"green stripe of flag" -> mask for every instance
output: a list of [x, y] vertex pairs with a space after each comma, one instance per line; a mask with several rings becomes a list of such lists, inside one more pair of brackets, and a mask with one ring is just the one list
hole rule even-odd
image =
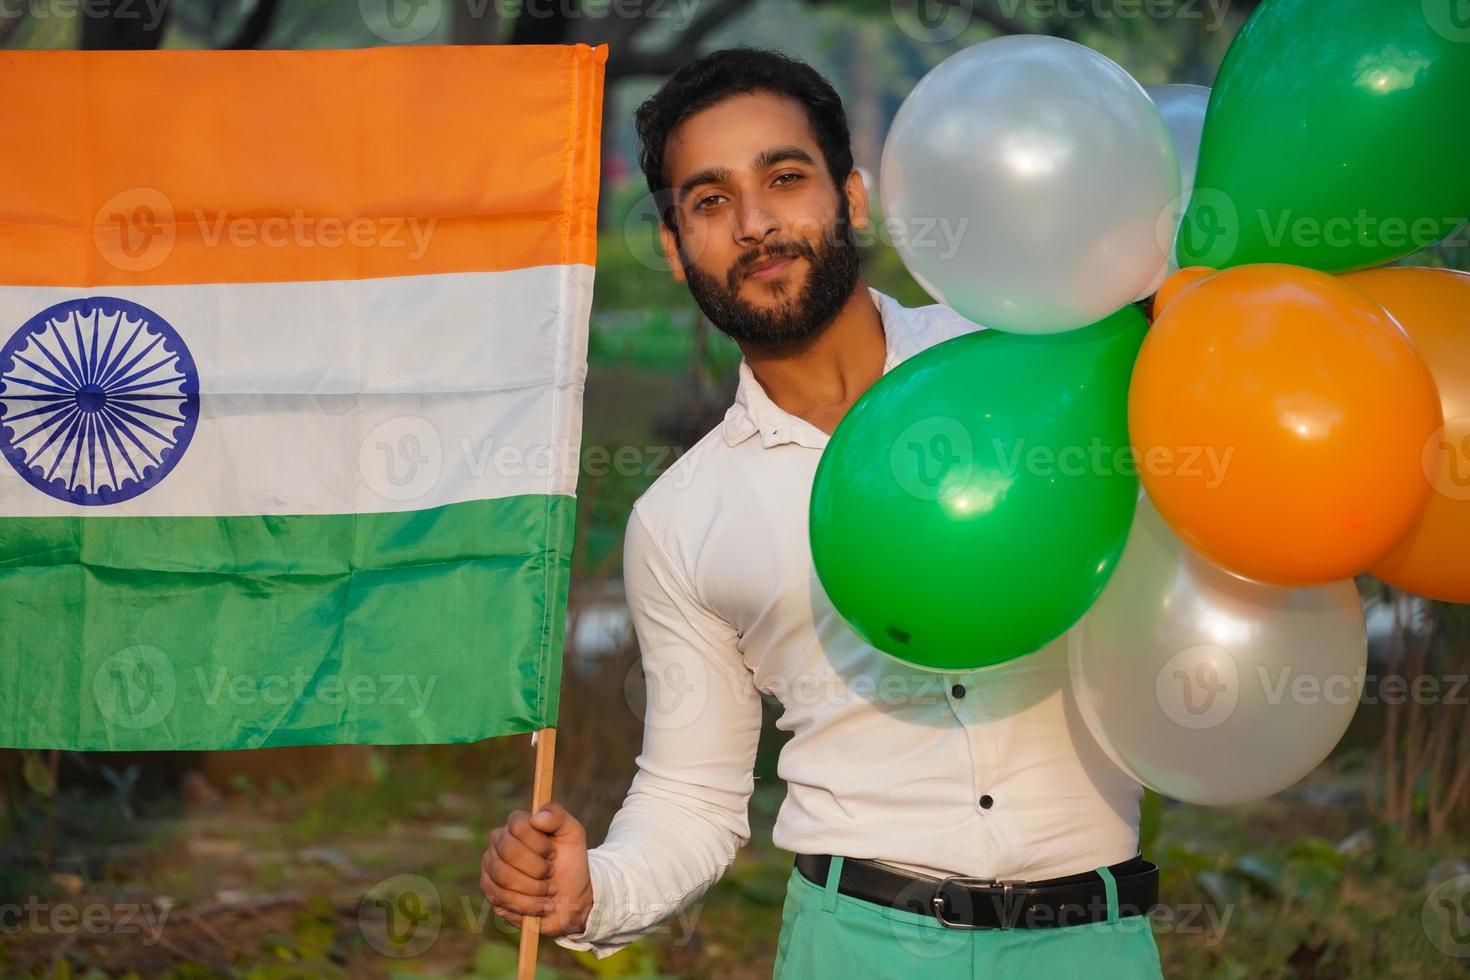
[[[316, 516], [0, 518], [0, 746], [86, 750], [211, 749], [338, 743], [392, 744], [458, 742], [524, 732], [556, 723], [576, 500], [564, 495], [526, 495], [396, 513]], [[529, 543], [544, 541], [547, 550], [525, 550]]]

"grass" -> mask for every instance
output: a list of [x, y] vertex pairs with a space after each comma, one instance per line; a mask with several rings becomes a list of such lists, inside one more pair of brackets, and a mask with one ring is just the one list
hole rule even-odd
[[1164, 889], [1172, 903], [1205, 906], [1226, 928], [1203, 933], [1165, 930], [1158, 938], [1171, 976], [1217, 978], [1267, 977], [1404, 978], [1463, 977], [1467, 964], [1432, 946], [1421, 921], [1430, 887], [1454, 867], [1454, 855], [1467, 853], [1464, 837], [1432, 848], [1405, 845], [1390, 829], [1369, 823], [1359, 808], [1321, 809], [1276, 799], [1249, 806], [1214, 810], [1180, 806], [1170, 813], [1157, 855], [1164, 870]]
[[[386, 976], [436, 978], [499, 977], [513, 962], [518, 933], [487, 914], [477, 890], [476, 863], [485, 833], [526, 801], [531, 753], [524, 737], [469, 746], [378, 750], [377, 776], [349, 785], [291, 785], [284, 793], [242, 784], [208, 805], [179, 807], [173, 798], [135, 801], [137, 820], [125, 821], [92, 795], [66, 790], [51, 803], [73, 831], [52, 869], [34, 867], [24, 883], [8, 877], [4, 901], [16, 902], [25, 890], [51, 906], [171, 901], [171, 914], [160, 945], [146, 949], [133, 937], [100, 934], [79, 942], [45, 932], [6, 937], [0, 973], [29, 976], [143, 975], [170, 977]], [[1429, 884], [1455, 872], [1470, 843], [1464, 836], [1433, 847], [1409, 846], [1367, 818], [1360, 805], [1313, 806], [1297, 793], [1246, 806], [1218, 809], [1163, 803], [1151, 852], [1164, 868], [1162, 900], [1174, 913], [1154, 921], [1168, 976], [1195, 978], [1428, 978], [1465, 976], [1465, 964], [1432, 947], [1420, 921]], [[701, 900], [650, 937], [603, 961], [542, 942], [543, 976], [552, 978], [685, 976], [742, 979], [769, 976], [791, 855], [770, 845], [768, 834], [785, 789], [764, 771], [750, 809], [754, 838], [728, 874]], [[607, 682], [624, 668], [620, 663], [605, 677], [569, 679], [568, 703], [578, 714], [564, 721], [566, 767], [558, 794], [599, 840], [630, 776], [638, 724]], [[360, 913], [364, 895], [399, 875], [420, 875], [433, 883], [435, 940], [414, 956], [388, 957], [375, 948]], [[5, 844], [8, 874], [31, 861], [21, 854], [42, 830], [45, 804], [33, 798], [22, 805]], [[619, 762], [601, 767], [603, 786], [597, 788], [572, 761], [591, 753], [593, 741], [614, 743]], [[770, 769], [782, 736], [769, 723], [759, 768]], [[1328, 772], [1321, 776], [1352, 784], [1361, 771]], [[106, 837], [88, 838], [87, 823], [110, 826]], [[600, 701], [599, 721], [579, 721]], [[57, 874], [63, 864], [76, 881]]]

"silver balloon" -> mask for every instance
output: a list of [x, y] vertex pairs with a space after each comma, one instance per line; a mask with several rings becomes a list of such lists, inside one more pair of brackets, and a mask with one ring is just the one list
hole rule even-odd
[[1167, 248], [1170, 271], [1177, 269], [1173, 254], [1173, 244], [1193, 190], [1204, 123], [1211, 91], [1208, 87], [1189, 84], [1170, 84], [1146, 88], [1146, 92], [1158, 108], [1171, 135], [1179, 163], [1181, 178], [1181, 195], [1170, 221], [1162, 228], [1165, 240], [1161, 243]]
[[932, 295], [973, 322], [1008, 332], [1051, 333], [1089, 325], [1158, 287], [1167, 270], [1157, 228], [1179, 194], [1179, 171], [1168, 129], [1142, 87], [1124, 69], [1097, 52], [1068, 40], [1039, 36], [1008, 36], [983, 42], [947, 58], [920, 81], [898, 111], [884, 147], [879, 189], [889, 231], [909, 271]]
[[1362, 607], [1353, 581], [1315, 588], [1285, 589], [1267, 586], [1234, 576], [1192, 552], [1170, 529], [1143, 495], [1119, 565], [1093, 607], [1067, 634], [1070, 671], [1079, 711], [1091, 733], [1116, 764], [1143, 784], [1175, 799], [1204, 804], [1232, 804], [1264, 798], [1299, 781], [1327, 757], [1353, 718], [1366, 676], [1366, 637]]

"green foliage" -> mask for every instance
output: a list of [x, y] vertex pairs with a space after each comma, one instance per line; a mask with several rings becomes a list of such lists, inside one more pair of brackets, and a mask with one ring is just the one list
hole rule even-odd
[[39, 751], [22, 751], [22, 770], [25, 783], [30, 790], [38, 796], [47, 799], [55, 796], [57, 788], [47, 763]]
[[660, 972], [657, 950], [646, 941], [632, 944], [612, 956], [598, 960], [593, 953], [585, 951], [574, 951], [573, 956], [577, 963], [593, 976], [603, 980], [675, 980], [672, 976]]
[[863, 255], [864, 275], [869, 285], [893, 297], [903, 305], [912, 307], [928, 305], [936, 302], [910, 275], [896, 249], [884, 242], [865, 248]]
[[1143, 857], [1150, 858], [1164, 823], [1164, 809], [1163, 798], [1154, 790], [1145, 788], [1140, 803], [1139, 847]]
[[783, 902], [792, 868], [786, 863], [747, 862], [735, 865], [727, 875], [731, 885], [750, 901], [767, 906], [779, 908]]
[[626, 185], [611, 192], [616, 202], [608, 207], [608, 224], [599, 236], [593, 306], [594, 314], [614, 310], [636, 310], [685, 308], [691, 303], [687, 288], [673, 277], [656, 248], [656, 235], [646, 221], [629, 217], [629, 210], [638, 199], [626, 204], [621, 203], [629, 192]]
[[[693, 313], [693, 302], [686, 294], [684, 302], [688, 309], [656, 307], [619, 317], [614, 321], [609, 317], [595, 318], [590, 329], [588, 359], [592, 366], [621, 366], [678, 377], [692, 368], [693, 347], [693, 315], [675, 317], [677, 313]], [[738, 347], [720, 334], [710, 346], [713, 353], [706, 366], [716, 370], [739, 359]]]
[[1435, 848], [1410, 847], [1385, 828], [1367, 823], [1361, 807], [1316, 807], [1280, 798], [1260, 804], [1215, 808], [1170, 804], [1168, 825], [1160, 834], [1161, 902], [1175, 914], [1154, 920], [1166, 975], [1209, 979], [1245, 977], [1290, 978], [1309, 976], [1370, 980], [1386, 977], [1425, 978], [1458, 976], [1456, 962], [1430, 945], [1420, 924], [1421, 910], [1436, 867], [1445, 865], [1445, 855], [1462, 853], [1467, 841], [1462, 835]]

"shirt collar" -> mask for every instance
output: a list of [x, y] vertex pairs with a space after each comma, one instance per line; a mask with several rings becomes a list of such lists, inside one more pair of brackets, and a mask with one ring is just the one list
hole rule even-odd
[[[743, 356], [738, 366], [739, 380], [734, 401], [726, 411], [723, 426], [725, 443], [733, 447], [758, 432], [764, 448], [791, 442], [810, 448], [825, 448], [829, 435], [805, 420], [786, 412], [774, 403], [754, 376], [746, 360]], [[869, 292], [877, 307], [884, 332], [887, 354], [883, 368], [884, 374], [913, 353], [914, 336], [909, 319], [910, 311], [889, 296], [870, 287]]]

